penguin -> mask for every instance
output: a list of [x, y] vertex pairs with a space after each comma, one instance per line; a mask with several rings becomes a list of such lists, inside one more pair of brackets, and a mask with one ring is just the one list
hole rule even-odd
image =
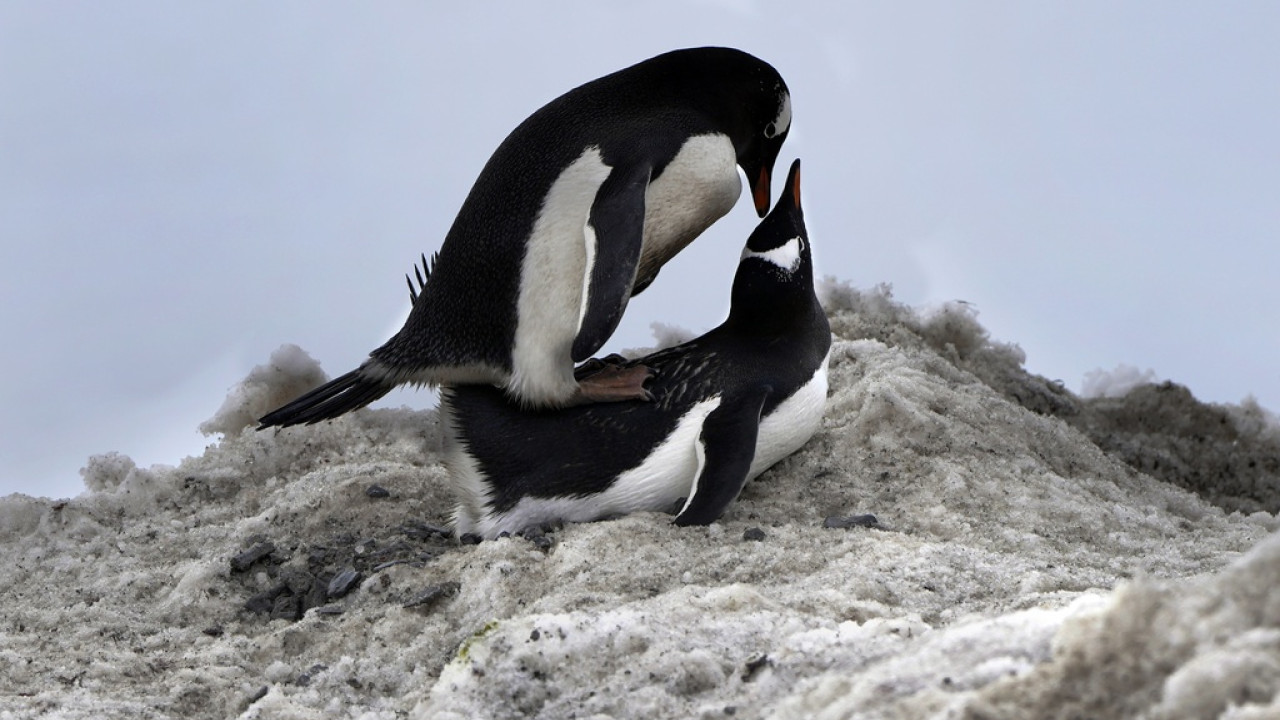
[[769, 63], [734, 48], [705, 47], [671, 51], [582, 85], [545, 105], [511, 131], [483, 168], [432, 262], [416, 269], [418, 285], [410, 279], [411, 312], [403, 328], [358, 367], [262, 417], [260, 428], [319, 422], [367, 405], [399, 385], [494, 384], [525, 407], [546, 408], [578, 403], [647, 399], [645, 367], [609, 365], [585, 378], [575, 377], [575, 364], [590, 358], [614, 332], [629, 299], [650, 285], [663, 265], [736, 204], [742, 188], [737, 168], [742, 166], [759, 216], [769, 209], [772, 168], [792, 123], [791, 96], [783, 79]]
[[[826, 316], [815, 295], [810, 249], [800, 202], [799, 160], [795, 161], [777, 205], [748, 238], [734, 278], [729, 316], [720, 326], [689, 342], [629, 361], [613, 356], [595, 364], [650, 368], [655, 373], [648, 387], [654, 400], [580, 405], [556, 409], [527, 409], [493, 386], [470, 385], [442, 387], [440, 410], [445, 436], [444, 459], [459, 498], [454, 531], [489, 538], [550, 523], [592, 521], [639, 511], [674, 511], [676, 525], [703, 525], [715, 522], [735, 499], [746, 482], [803, 445], [820, 427], [826, 400], [831, 334]], [[599, 369], [588, 363], [578, 371], [586, 375]]]

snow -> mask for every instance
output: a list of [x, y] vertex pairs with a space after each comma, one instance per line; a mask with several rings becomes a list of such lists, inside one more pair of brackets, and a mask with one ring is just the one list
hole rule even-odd
[[1151, 369], [1142, 370], [1125, 364], [1121, 364], [1111, 371], [1097, 369], [1087, 372], [1084, 379], [1081, 395], [1084, 398], [1097, 398], [1101, 397], [1112, 398], [1123, 397], [1136, 387], [1157, 382], [1156, 373]]
[[[1176, 384], [1145, 382], [1085, 399], [1023, 370], [1019, 348], [990, 339], [971, 307], [957, 302], [923, 312], [900, 305], [884, 287], [863, 290], [829, 281], [822, 288], [834, 332], [829, 401], [823, 427], [805, 447], [753, 481], [718, 524], [676, 529], [665, 515], [643, 513], [608, 522], [571, 525], [545, 535], [463, 545], [436, 532], [454, 509], [434, 411], [366, 410], [317, 426], [256, 432], [253, 417], [324, 375], [298, 348], [283, 348], [237, 387], [203, 430], [223, 435], [200, 456], [144, 469], [119, 453], [92, 457], [83, 471], [86, 492], [68, 501], [12, 495], [0, 500], [0, 718], [760, 718], [1280, 718], [1280, 492], [1280, 422], [1255, 403], [1205, 406]], [[326, 594], [338, 569], [358, 570], [360, 582], [349, 594]], [[823, 519], [870, 513], [879, 521], [873, 527], [826, 528]], [[300, 620], [269, 615], [307, 606]]]

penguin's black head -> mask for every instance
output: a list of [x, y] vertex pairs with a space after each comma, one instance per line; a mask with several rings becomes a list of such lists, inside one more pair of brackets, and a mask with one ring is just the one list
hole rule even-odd
[[732, 294], [731, 321], [755, 325], [765, 331], [771, 331], [776, 323], [792, 323], [797, 313], [821, 312], [813, 289], [812, 258], [800, 200], [800, 162], [797, 158], [792, 164], [778, 202], [752, 233], [744, 249], [734, 281]]
[[775, 68], [757, 57], [733, 48], [706, 47], [675, 51], [664, 56], [680, 64], [678, 72], [687, 81], [691, 100], [704, 106], [734, 143], [738, 162], [744, 171], [750, 185], [754, 204], [758, 214], [763, 217], [769, 208], [771, 178], [774, 164], [791, 126], [792, 110], [790, 93], [785, 82]]
[[737, 158], [750, 184], [754, 204], [758, 214], [763, 218], [768, 208], [771, 196], [770, 184], [774, 164], [790, 129], [792, 112], [790, 94], [780, 76], [776, 76], [776, 83], [764, 90], [761, 96], [762, 103], [755, 108], [751, 127], [756, 134], [749, 134], [746, 141], [737, 145]]
[[751, 60], [740, 71], [746, 84], [737, 105], [741, 112], [733, 138], [736, 147], [738, 163], [743, 169], [751, 189], [754, 206], [759, 216], [764, 217], [769, 207], [771, 196], [771, 179], [774, 165], [791, 126], [792, 108], [790, 93], [782, 77], [772, 66], [750, 55], [745, 56]]

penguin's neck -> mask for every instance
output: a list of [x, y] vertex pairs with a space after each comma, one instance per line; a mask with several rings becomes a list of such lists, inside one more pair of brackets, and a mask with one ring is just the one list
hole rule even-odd
[[729, 316], [725, 323], [726, 328], [736, 333], [748, 335], [778, 335], [807, 328], [814, 319], [823, 312], [811, 288], [800, 282], [779, 282], [769, 279], [735, 277]]

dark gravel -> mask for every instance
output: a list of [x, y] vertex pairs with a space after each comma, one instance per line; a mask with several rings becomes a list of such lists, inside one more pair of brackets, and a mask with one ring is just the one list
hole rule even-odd
[[830, 516], [826, 518], [823, 523], [823, 528], [846, 529], [861, 527], [879, 529], [886, 529], [879, 522], [875, 516], [870, 514], [864, 514], [843, 517], [839, 516]]

